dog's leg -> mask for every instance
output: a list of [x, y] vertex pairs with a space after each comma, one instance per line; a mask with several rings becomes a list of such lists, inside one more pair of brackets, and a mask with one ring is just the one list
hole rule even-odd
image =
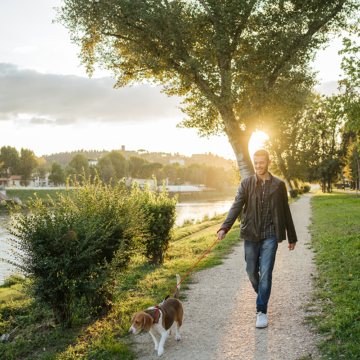
[[182, 340], [181, 339], [181, 337], [179, 333], [179, 329], [180, 327], [178, 321], [176, 321], [176, 334], [175, 339], [178, 341]]
[[158, 350], [158, 356], [162, 356], [164, 351], [164, 344], [166, 340], [168, 333], [169, 332], [164, 329], [163, 330], [162, 334], [161, 332], [161, 337]]
[[159, 345], [158, 341], [155, 336], [152, 332], [151, 330], [151, 328], [149, 332], [154, 341], [155, 345], [155, 350], [158, 350]]

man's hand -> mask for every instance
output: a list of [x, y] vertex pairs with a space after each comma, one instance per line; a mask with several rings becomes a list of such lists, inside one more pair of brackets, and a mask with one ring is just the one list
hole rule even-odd
[[294, 244], [289, 244], [288, 247], [290, 251], [294, 250], [295, 248], [296, 243], [292, 243]]
[[226, 236], [226, 232], [224, 230], [220, 230], [217, 234], [219, 240], [221, 240], [225, 238]]

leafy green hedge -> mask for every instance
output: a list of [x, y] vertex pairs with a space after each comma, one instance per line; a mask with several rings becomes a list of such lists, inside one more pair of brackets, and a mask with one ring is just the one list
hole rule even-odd
[[145, 254], [152, 262], [161, 262], [170, 240], [171, 230], [175, 220], [175, 209], [176, 199], [169, 199], [167, 193], [155, 194], [146, 189], [143, 193], [136, 184], [129, 194], [124, 184], [119, 182], [112, 186], [105, 185], [98, 181], [83, 180], [83, 185], [75, 184], [78, 189], [58, 194], [55, 200], [50, 200], [49, 208], [38, 197], [30, 202], [30, 215], [22, 213], [18, 205], [11, 212], [11, 221], [7, 226], [12, 237], [10, 241], [15, 253], [15, 261], [10, 262], [26, 274], [29, 279], [24, 285], [31, 296], [39, 302], [53, 309], [55, 320], [70, 327], [73, 319], [73, 310], [77, 305], [75, 300], [85, 299], [90, 310], [102, 308], [111, 303], [114, 286], [114, 279], [117, 274], [128, 266], [131, 256], [139, 252]]

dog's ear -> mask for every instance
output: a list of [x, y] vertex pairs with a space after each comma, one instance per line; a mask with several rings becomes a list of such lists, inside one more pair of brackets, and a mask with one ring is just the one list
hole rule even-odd
[[148, 332], [148, 330], [149, 332], [152, 325], [153, 321], [153, 320], [149, 314], [144, 313], [144, 318], [143, 329]]

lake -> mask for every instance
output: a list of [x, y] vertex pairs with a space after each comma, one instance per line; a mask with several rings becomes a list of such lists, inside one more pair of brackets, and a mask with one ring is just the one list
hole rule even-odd
[[[176, 209], [177, 215], [176, 226], [181, 226], [184, 222], [185, 219], [193, 219], [195, 222], [203, 219], [207, 214], [210, 218], [216, 214], [221, 214], [227, 212], [230, 208], [233, 201], [234, 197], [227, 197], [222, 199], [189, 201], [189, 200], [177, 204]], [[9, 249], [10, 245], [5, 242], [8, 236], [6, 231], [1, 224], [8, 220], [8, 213], [5, 211], [0, 211], [0, 258], [4, 258], [11, 259], [2, 251]], [[14, 270], [13, 266], [3, 262], [0, 262], [0, 284], [2, 284], [5, 278], [7, 278]]]

